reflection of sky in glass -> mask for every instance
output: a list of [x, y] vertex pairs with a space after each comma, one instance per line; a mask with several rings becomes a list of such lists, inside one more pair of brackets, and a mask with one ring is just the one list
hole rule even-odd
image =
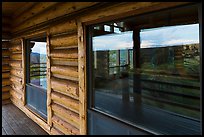
[[35, 44], [33, 48], [32, 47], [32, 52], [43, 54], [46, 54], [46, 42], [35, 42]]
[[132, 31], [128, 31], [126, 32], [125, 32], [114, 34], [105, 35], [101, 36], [93, 37], [93, 48], [94, 52], [96, 50], [114, 50], [121, 49], [132, 48], [133, 46], [132, 35]]
[[160, 47], [178, 45], [191, 44], [195, 43], [199, 43], [199, 25], [197, 24], [193, 24], [191, 25], [183, 25], [167, 27], [163, 27], [151, 29], [141, 30], [141, 48], [154, 47]]
[[[199, 43], [199, 24], [192, 24], [190, 25], [183, 25], [166, 27], [162, 27], [158, 28], [141, 30], [141, 48], [156, 47], [170, 46], [177, 45], [188, 44]], [[93, 50], [109, 50], [128, 49], [133, 47], [132, 35], [132, 31], [126, 31], [128, 32], [123, 32], [119, 34], [112, 34], [94, 37], [93, 38]]]

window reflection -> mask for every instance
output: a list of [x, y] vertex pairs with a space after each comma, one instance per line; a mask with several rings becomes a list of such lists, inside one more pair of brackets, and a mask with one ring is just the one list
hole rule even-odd
[[[180, 130], [194, 130], [190, 133], [199, 133], [200, 107], [200, 62], [199, 33], [198, 35], [199, 28], [198, 24], [192, 24], [188, 25], [183, 25], [162, 27], [147, 29], [141, 29], [138, 36], [140, 45], [134, 45], [133, 35], [134, 31], [120, 31], [120, 33], [112, 33], [101, 35], [95, 35], [92, 40], [94, 65], [93, 75], [94, 79], [93, 91], [94, 97], [94, 107], [107, 113], [134, 124], [140, 125], [155, 131], [172, 134], [176, 133], [168, 122], [175, 122], [173, 126], [178, 126]], [[137, 51], [134, 46], [140, 46]], [[186, 122], [192, 126], [186, 127]]]
[[45, 89], [47, 88], [47, 84], [46, 71], [46, 42], [30, 41], [30, 83], [37, 86], [41, 87]]

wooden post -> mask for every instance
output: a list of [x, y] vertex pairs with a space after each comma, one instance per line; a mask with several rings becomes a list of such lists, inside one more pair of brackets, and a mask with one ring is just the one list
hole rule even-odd
[[52, 118], [51, 120], [52, 116], [51, 101], [51, 74], [50, 69], [51, 69], [50, 65], [51, 67], [50, 62], [50, 35], [48, 31], [47, 34], [47, 43], [46, 47], [47, 53], [47, 122], [50, 127], [52, 126]]
[[85, 40], [83, 36], [85, 36], [84, 33], [83, 27], [81, 22], [79, 21], [77, 22], [78, 28], [78, 60], [79, 64], [78, 64], [79, 82], [79, 109], [80, 127], [80, 134], [83, 135], [87, 134], [87, 122], [86, 124], [87, 118], [87, 99], [86, 82], [86, 55], [86, 47]]
[[141, 104], [141, 86], [140, 75], [138, 71], [136, 70], [141, 68], [140, 63], [140, 29], [138, 28], [134, 28], [133, 33], [133, 44], [134, 42], [133, 50], [133, 66], [135, 71], [134, 72], [134, 78], [133, 91], [134, 101], [136, 106], [140, 106]]
[[26, 106], [26, 48], [25, 41], [22, 37], [21, 41], [22, 51], [22, 83], [23, 89], [22, 87], [23, 94], [22, 101], [24, 106], [25, 104]]

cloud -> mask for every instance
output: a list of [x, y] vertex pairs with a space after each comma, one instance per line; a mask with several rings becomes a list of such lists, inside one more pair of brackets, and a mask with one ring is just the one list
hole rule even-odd
[[152, 40], [145, 40], [141, 41], [141, 48], [149, 48], [153, 46], [154, 45], [158, 45]]
[[46, 42], [35, 42], [35, 44], [33, 48], [32, 47], [32, 52], [43, 54], [46, 54]]
[[99, 50], [114, 50], [123, 49], [132, 48], [133, 46], [132, 36], [132, 32], [124, 32], [126, 33], [118, 34], [105, 35], [103, 36], [93, 37], [93, 49], [94, 51]]
[[[199, 43], [199, 25], [197, 24], [193, 24], [189, 25], [182, 25], [167, 27], [163, 27], [150, 29], [142, 30], [140, 34], [141, 40], [141, 48], [162, 47], [188, 44]], [[119, 34], [111, 34], [100, 36], [93, 37], [93, 49], [94, 51], [99, 50], [114, 50], [132, 48], [133, 46], [132, 31], [127, 31], [129, 32], [123, 32]]]
[[184, 45], [188, 44], [199, 43], [199, 41], [197, 40], [181, 39], [175, 39], [173, 40], [172, 40], [161, 43], [161, 45], [170, 45], [168, 46], [177, 45]]

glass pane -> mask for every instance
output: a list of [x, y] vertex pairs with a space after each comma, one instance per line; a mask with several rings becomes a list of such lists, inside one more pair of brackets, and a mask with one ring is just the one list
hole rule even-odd
[[30, 41], [30, 83], [37, 86], [41, 87], [45, 89], [47, 88], [47, 84], [46, 69], [46, 42]]
[[111, 28], [110, 30], [110, 26], [104, 25], [104, 27], [105, 31], [110, 32]]
[[[199, 29], [199, 24], [192, 24], [190, 25], [182, 25], [169, 27], [165, 27], [153, 29], [142, 30], [141, 35], [141, 48], [140, 50], [141, 54], [140, 58], [141, 62], [141, 67], [142, 73], [140, 73], [141, 85], [144, 89], [142, 93], [144, 103], [150, 106], [162, 109], [167, 111], [172, 112], [194, 118], [200, 119], [200, 80], [200, 68]], [[160, 35], [160, 37], [157, 36]]]
[[[138, 125], [149, 130], [164, 134], [200, 134], [200, 119], [201, 114], [200, 109], [200, 58], [199, 35], [199, 25], [195, 23], [196, 24], [182, 25], [177, 25], [147, 29], [140, 29], [139, 32], [133, 31], [126, 31], [119, 33], [115, 33], [109, 34], [101, 33], [101, 35], [93, 36], [92, 40], [94, 67], [97, 62], [97, 67], [93, 71], [93, 80], [94, 108], [134, 125]], [[137, 40], [133, 38], [133, 33], [137, 34], [138, 40], [140, 40], [139, 45], [134, 45], [136, 48], [133, 49], [133, 44]]]

